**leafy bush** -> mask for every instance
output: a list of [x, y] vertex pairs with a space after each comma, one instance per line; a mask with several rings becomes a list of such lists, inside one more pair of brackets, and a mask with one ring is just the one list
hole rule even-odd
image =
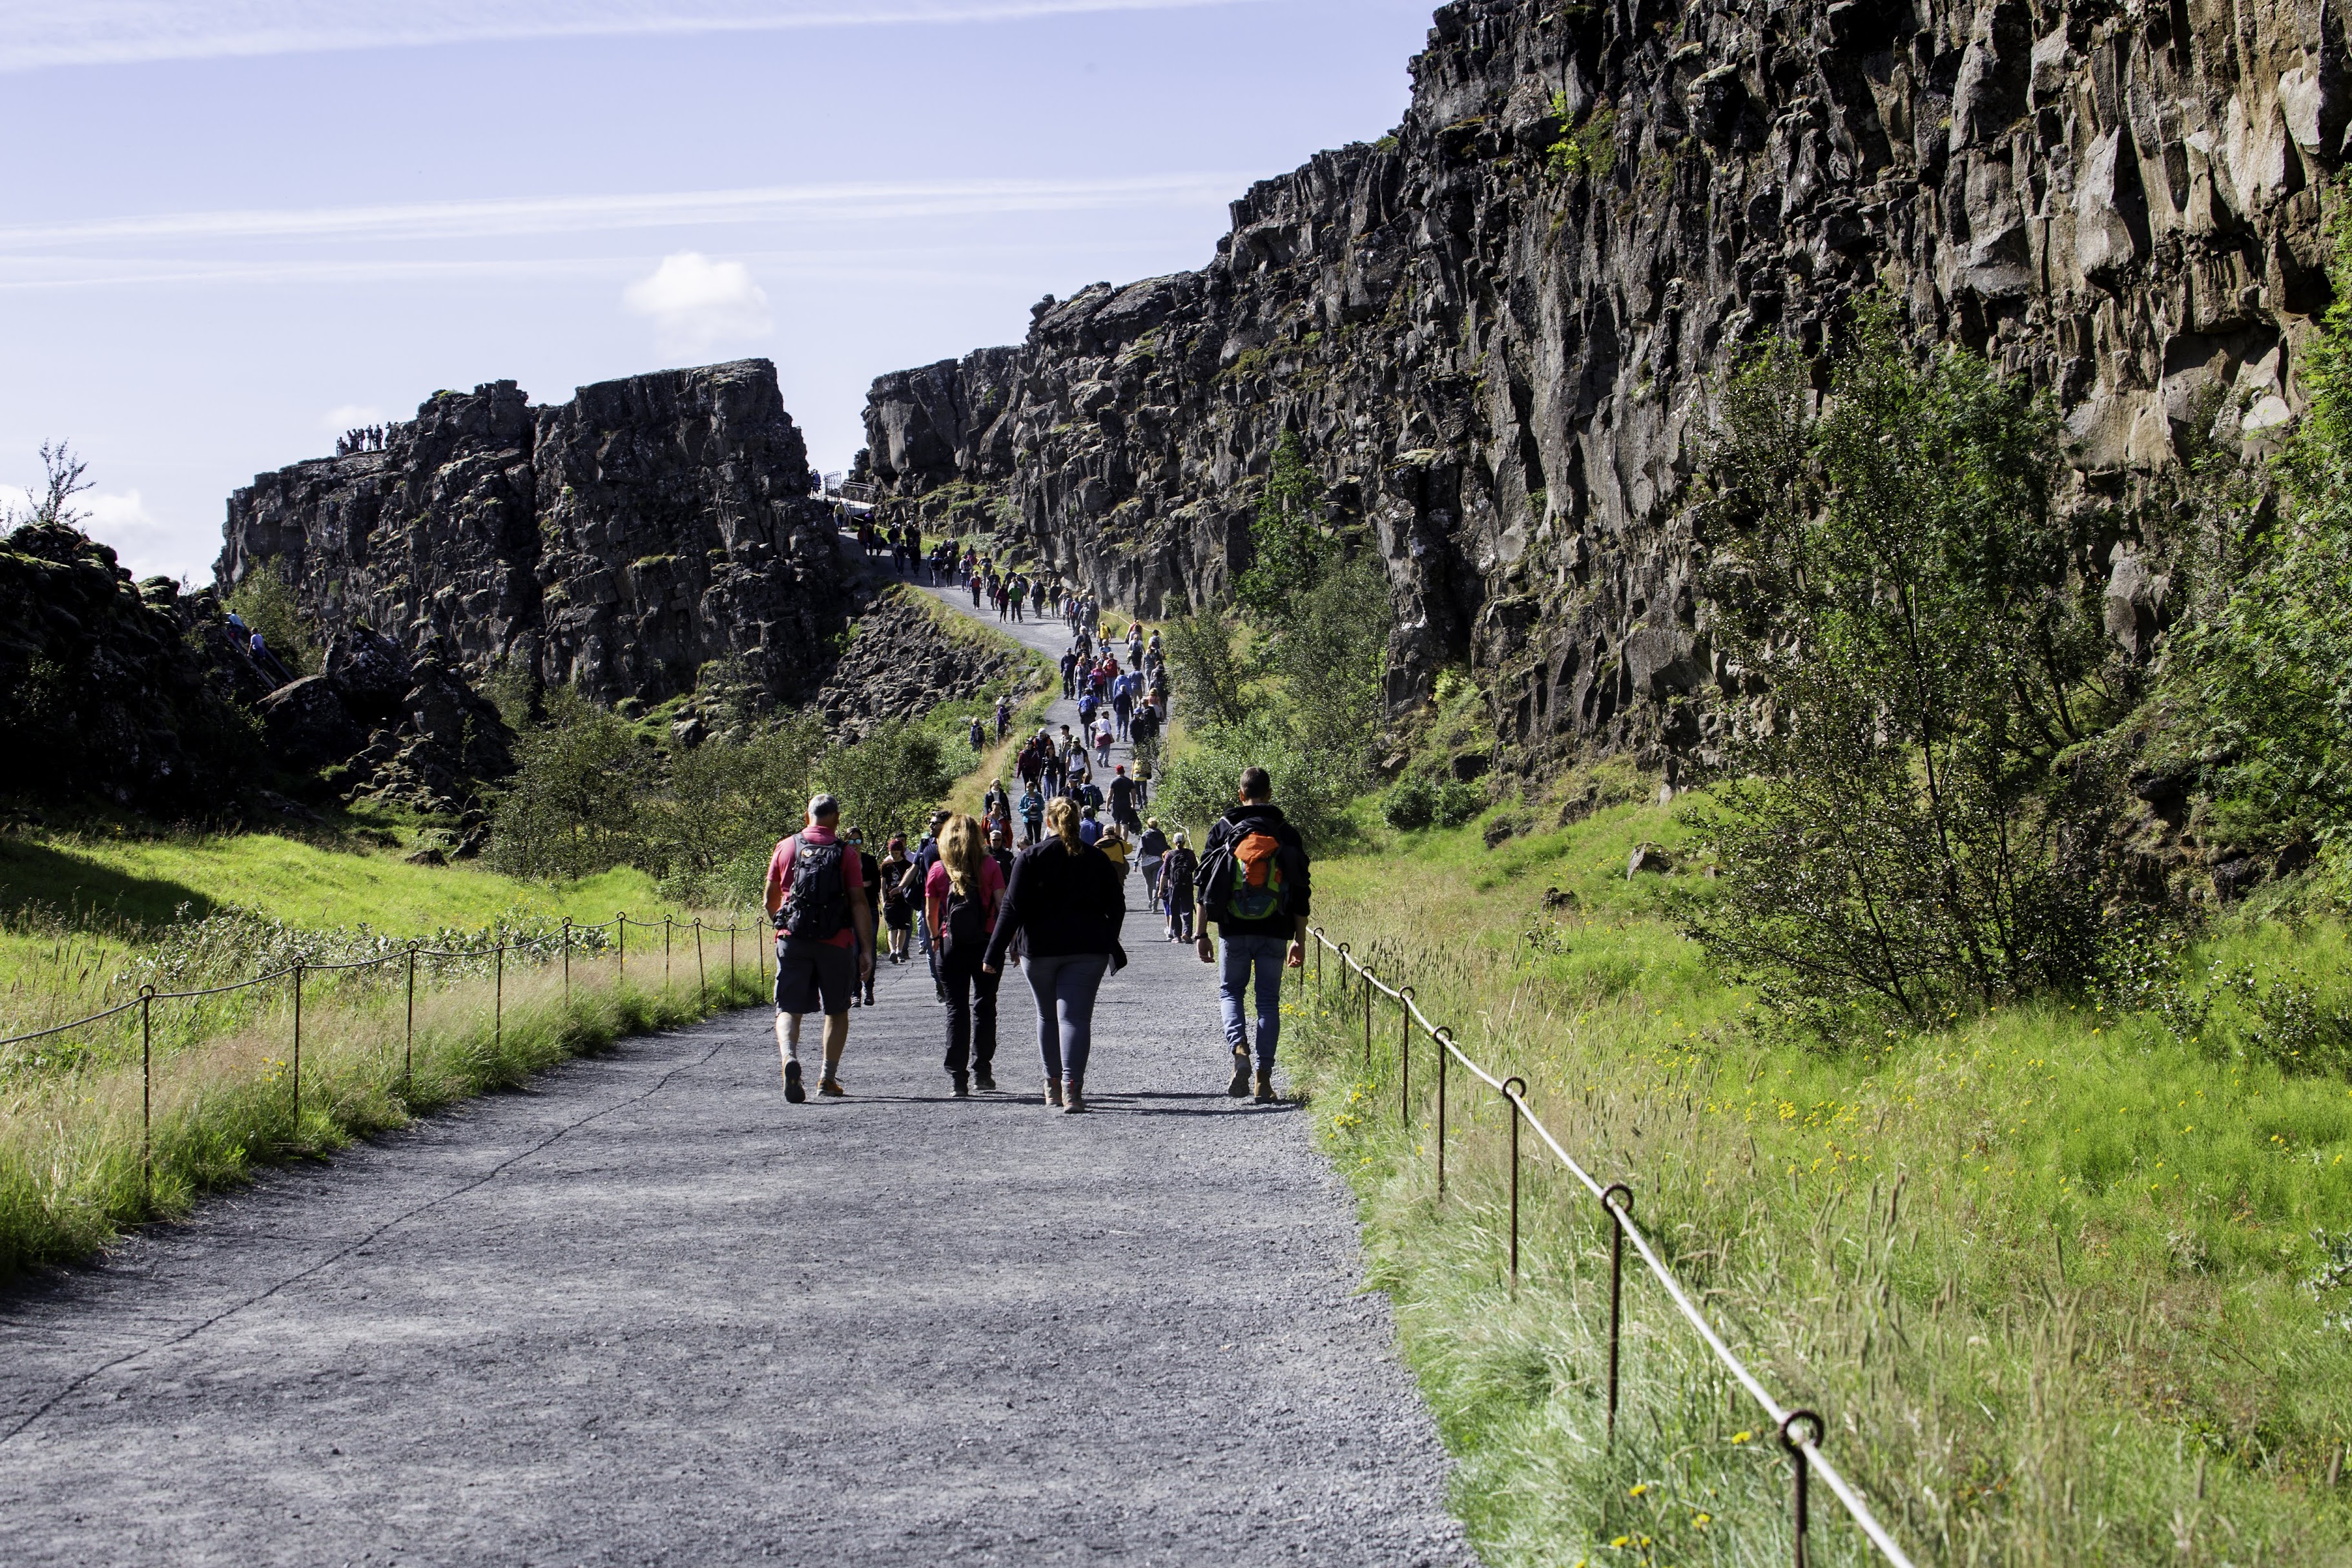
[[1864, 310], [1854, 341], [1832, 363], [1830, 397], [1815, 411], [1811, 368], [1790, 344], [1775, 344], [1731, 380], [1711, 455], [1713, 515], [1735, 562], [1708, 581], [1727, 652], [1770, 693], [1775, 724], [1736, 747], [1731, 763], [1741, 773], [1701, 825], [1727, 874], [1718, 894], [1684, 904], [1685, 927], [1725, 964], [1758, 981], [1774, 1001], [1822, 1023], [1858, 1005], [1884, 1006], [1917, 1021], [2090, 977], [2096, 962], [2097, 897], [2090, 863], [2101, 832], [2053, 778], [2053, 761], [2099, 724], [2104, 641], [2079, 569], [2079, 542], [2050, 505], [2061, 432], [2053, 408], [1965, 352], [1914, 361], [1883, 305]]
[[[1616, 158], [1614, 107], [1603, 103], [1590, 110], [1581, 123], [1567, 128], [1547, 151], [1547, 165], [1554, 174], [1567, 178], [1590, 177], [1605, 178], [1612, 172]], [[1551, 114], [1565, 124], [1570, 115], [1565, 91], [1553, 94]]]
[[302, 614], [282, 558], [272, 557], [257, 563], [225, 596], [224, 605], [265, 638], [265, 645], [297, 678], [318, 673], [321, 666], [320, 650], [308, 619]]
[[2226, 760], [2213, 816], [2221, 842], [2285, 842], [2308, 835], [2327, 845], [2342, 844], [2352, 827], [2352, 221], [2340, 207], [2331, 225], [2336, 300], [2304, 353], [2298, 374], [2312, 400], [2273, 468], [2283, 493], [2273, 519], [2270, 499], [2250, 485], [2234, 493], [2203, 562], [2203, 604], [2181, 635], [2166, 673], [2204, 723], [2208, 753]]
[[1278, 438], [1252, 531], [1253, 562], [1235, 584], [1239, 605], [1271, 626], [1286, 626], [1293, 617], [1295, 605], [1319, 584], [1327, 567], [1340, 552], [1322, 527], [1318, 510], [1324, 489], [1296, 434], [1286, 431]]
[[1476, 784], [1418, 770], [1399, 780], [1383, 796], [1382, 812], [1388, 825], [1406, 831], [1435, 826], [1449, 828], [1462, 826], [1475, 817], [1485, 806], [1485, 796]]

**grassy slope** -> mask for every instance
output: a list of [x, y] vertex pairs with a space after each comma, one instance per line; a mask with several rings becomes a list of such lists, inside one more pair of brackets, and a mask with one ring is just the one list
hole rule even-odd
[[[2150, 1025], [2061, 1003], [2013, 1010], [1842, 1054], [1751, 1029], [1748, 1005], [1660, 915], [1664, 879], [1624, 873], [1633, 845], [1682, 838], [1677, 809], [1618, 806], [1573, 827], [1484, 847], [1475, 827], [1398, 836], [1366, 821], [1378, 847], [1318, 867], [1318, 921], [1454, 1027], [1475, 1058], [1528, 1078], [1532, 1104], [1591, 1170], [1633, 1183], [1642, 1216], [1768, 1382], [1830, 1415], [1831, 1447], [1924, 1557], [1952, 1563], [2352, 1562], [2352, 1510], [2329, 1479], [2352, 1429], [2352, 1289], [2314, 1293], [2315, 1229], [2352, 1227], [2352, 1086], [2208, 1057]], [[1371, 1068], [1363, 1067], [1360, 1010], [1294, 1037], [1291, 1052], [1338, 1162], [1358, 1185], [1376, 1280], [1395, 1297], [1406, 1347], [1462, 1465], [1456, 1500], [1494, 1563], [1786, 1561], [1786, 1473], [1754, 1411], [1706, 1363], [1654, 1286], [1628, 1287], [1627, 1410], [1613, 1454], [1598, 1443], [1596, 1316], [1606, 1268], [1591, 1199], [1535, 1170], [1528, 1278], [1515, 1298], [1498, 1276], [1503, 1120], [1455, 1089], [1453, 1193], [1441, 1207], [1432, 1182], [1433, 1059], [1420, 1055], [1411, 1125], [1399, 1126], [1394, 1011], [1381, 1013]], [[2340, 930], [2225, 929], [2198, 956], [2342, 969]], [[1859, 1561], [1857, 1534], [1832, 1521], [1814, 1536], [1827, 1561]], [[1543, 912], [1549, 887], [1575, 896], [1564, 919]]]

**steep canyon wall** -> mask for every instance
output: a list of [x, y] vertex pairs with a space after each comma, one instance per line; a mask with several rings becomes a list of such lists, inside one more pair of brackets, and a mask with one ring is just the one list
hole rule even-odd
[[1687, 503], [1707, 384], [1769, 332], [1819, 347], [1864, 289], [1885, 289], [1917, 337], [1973, 347], [2059, 399], [2076, 445], [2071, 501], [2094, 527], [2111, 633], [2142, 657], [2164, 619], [2173, 476], [2205, 444], [2256, 455], [2300, 406], [2300, 351], [2326, 300], [2321, 189], [2339, 164], [2348, 110], [2344, 9], [2329, 0], [1727, 0], [1562, 5], [1554, 0], [1460, 0], [1437, 11], [1407, 115], [1391, 137], [1332, 152], [1244, 195], [1208, 267], [1041, 304], [1025, 342], [878, 379], [866, 410], [874, 477], [898, 497], [969, 484], [1003, 492], [1024, 544], [1113, 602], [1151, 616], [1217, 594], [1246, 559], [1255, 498], [1280, 434], [1295, 430], [1326, 479], [1334, 519], [1363, 523], [1385, 562], [1395, 609], [1391, 700], [1417, 701], [1446, 665], [1468, 661], [1494, 697], [1497, 734], [1525, 766], [1597, 748], [1706, 756], [1727, 722], [1733, 687], [1695, 587], [1714, 550]]

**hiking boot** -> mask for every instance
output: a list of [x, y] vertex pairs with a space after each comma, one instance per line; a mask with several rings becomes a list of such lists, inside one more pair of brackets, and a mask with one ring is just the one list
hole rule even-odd
[[1260, 1104], [1277, 1103], [1277, 1097], [1274, 1087], [1272, 1068], [1261, 1067], [1256, 1071], [1255, 1100]]
[[1229, 1097], [1243, 1098], [1250, 1094], [1250, 1058], [1245, 1048], [1235, 1048], [1233, 1053], [1233, 1069], [1227, 1090]]
[[839, 1098], [845, 1097], [846, 1091], [845, 1087], [837, 1078], [827, 1077], [821, 1079], [818, 1091], [821, 1096], [831, 1098]]
[[982, 1092], [996, 1092], [997, 1087], [991, 1068], [985, 1063], [976, 1068], [973, 1075], [975, 1087]]
[[787, 1060], [783, 1068], [783, 1082], [785, 1098], [789, 1102], [797, 1104], [804, 1101], [806, 1095], [803, 1087], [801, 1064], [796, 1060]]
[[1047, 1078], [1045, 1084], [1045, 1104], [1050, 1107], [1061, 1107], [1065, 1101], [1061, 1080], [1055, 1078]]
[[1081, 1080], [1075, 1076], [1067, 1079], [1063, 1097], [1064, 1114], [1080, 1114], [1087, 1110]]
[[971, 1092], [971, 1086], [969, 1075], [963, 1072], [957, 1072], [952, 1075], [953, 1095], [958, 1098], [968, 1098]]

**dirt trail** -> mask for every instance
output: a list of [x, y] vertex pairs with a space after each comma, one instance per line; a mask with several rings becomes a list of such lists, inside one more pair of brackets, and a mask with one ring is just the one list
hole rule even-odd
[[1349, 1198], [1312, 1148], [1303, 1110], [1227, 1101], [1213, 985], [1191, 952], [1157, 942], [1140, 911], [1129, 916], [1131, 967], [1106, 987], [1090, 1081], [1098, 1113], [1068, 1119], [1039, 1105], [1034, 1012], [1018, 976], [1009, 977], [1000, 1094], [954, 1101], [939, 1064], [943, 1018], [919, 966], [884, 970], [878, 1007], [856, 1014], [845, 1101], [785, 1105], [765, 1016], [757, 1011], [625, 1045], [321, 1164], [276, 1174], [129, 1245], [110, 1262], [0, 1301], [0, 1552], [10, 1564], [972, 1563], [1455, 1563], [1470, 1557], [1443, 1504], [1443, 1457], [1430, 1418], [1394, 1354], [1385, 1304], [1361, 1293]]

